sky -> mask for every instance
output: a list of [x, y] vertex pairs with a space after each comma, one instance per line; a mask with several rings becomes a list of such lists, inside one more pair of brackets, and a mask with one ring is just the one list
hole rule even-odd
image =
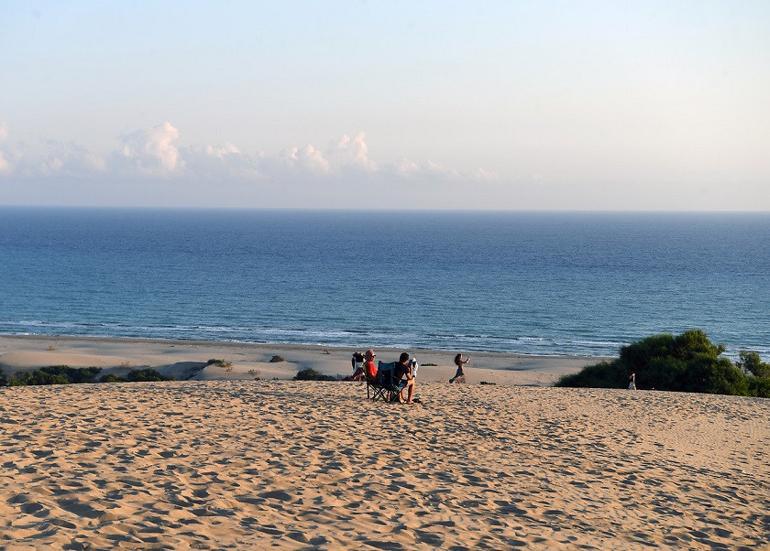
[[366, 209], [619, 210], [770, 210], [770, 1], [489, 1], [211, 2], [185, 1], [129, 2], [0, 0], [0, 205], [45, 205]]

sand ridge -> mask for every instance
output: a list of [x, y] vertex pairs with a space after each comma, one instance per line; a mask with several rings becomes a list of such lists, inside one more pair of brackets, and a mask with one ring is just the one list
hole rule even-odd
[[414, 407], [368, 402], [359, 383], [218, 381], [0, 388], [0, 547], [139, 548], [359, 548], [386, 549], [443, 548], [452, 549], [532, 547], [640, 548], [656, 545], [709, 549], [759, 546], [770, 537], [769, 400], [668, 393], [465, 385], [423, 384], [418, 390], [425, 403]]

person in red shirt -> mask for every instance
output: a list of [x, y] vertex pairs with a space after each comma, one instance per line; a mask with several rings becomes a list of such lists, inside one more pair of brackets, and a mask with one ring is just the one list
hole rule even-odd
[[376, 355], [372, 349], [370, 349], [365, 352], [364, 357], [364, 368], [366, 372], [368, 377], [372, 380], [376, 379], [378, 370], [377, 364], [375, 362]]

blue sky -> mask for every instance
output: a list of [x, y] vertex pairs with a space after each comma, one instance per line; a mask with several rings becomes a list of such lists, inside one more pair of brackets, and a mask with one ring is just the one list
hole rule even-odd
[[0, 204], [304, 207], [343, 207], [365, 203], [380, 208], [433, 208], [627, 210], [770, 210], [770, 2], [64, 2], [0, 1]]

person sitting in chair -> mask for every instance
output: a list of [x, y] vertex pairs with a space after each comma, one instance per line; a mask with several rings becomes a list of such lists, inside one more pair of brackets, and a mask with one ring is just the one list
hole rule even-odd
[[376, 380], [378, 372], [378, 367], [375, 361], [376, 355], [372, 349], [368, 349], [364, 355], [364, 369], [367, 375], [371, 380]]
[[[405, 352], [400, 355], [399, 361], [395, 364], [394, 376], [396, 381], [401, 381], [401, 379], [406, 378], [405, 383], [398, 396], [400, 402], [409, 404], [413, 403], [414, 392], [415, 388], [415, 380], [409, 354]], [[407, 397], [405, 401], [404, 397], [404, 392], [407, 391]]]

